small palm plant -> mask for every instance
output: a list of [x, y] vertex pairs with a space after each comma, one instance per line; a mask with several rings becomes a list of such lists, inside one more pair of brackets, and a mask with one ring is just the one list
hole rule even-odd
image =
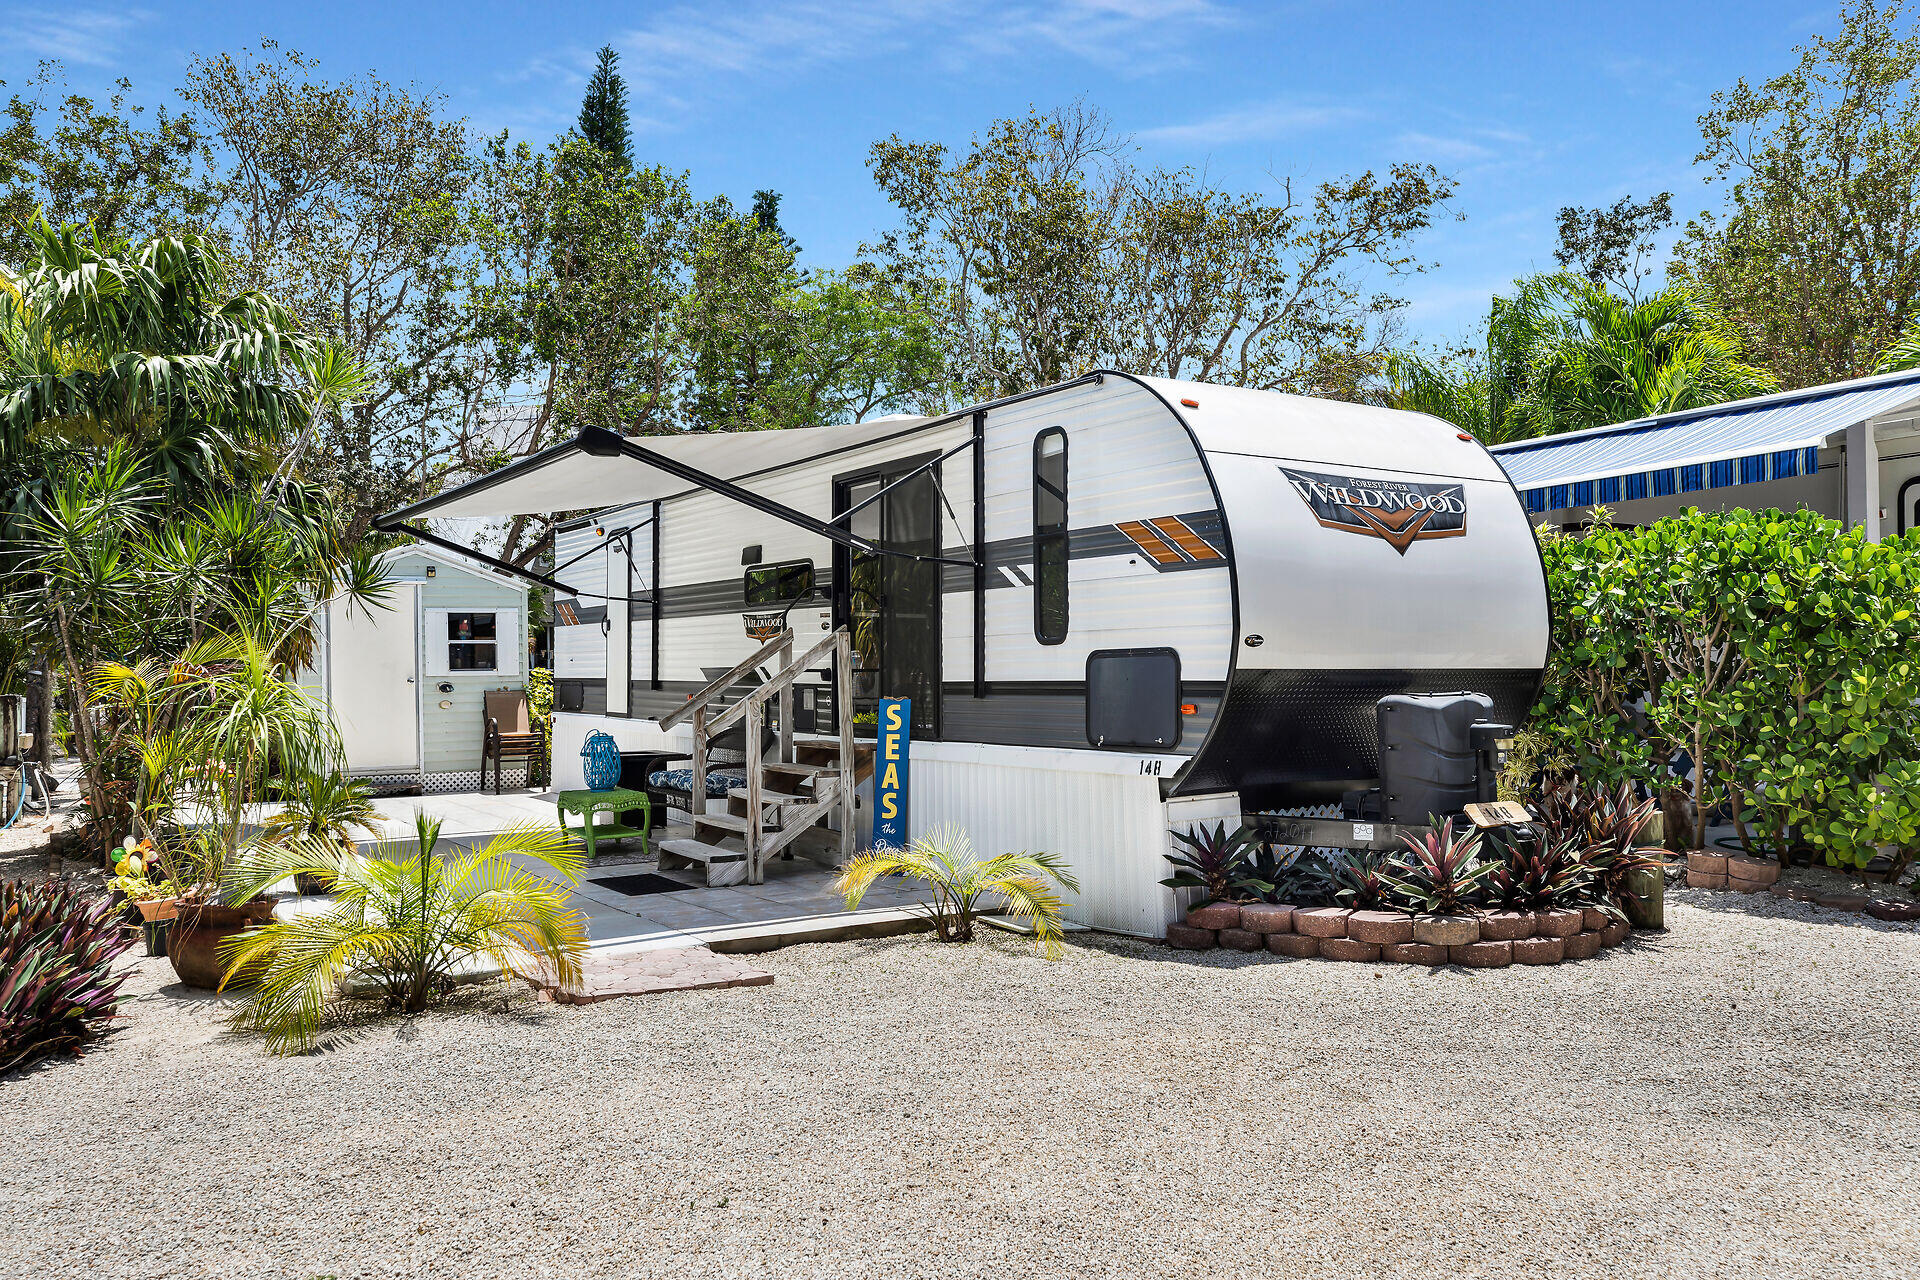
[[934, 899], [916, 908], [931, 920], [942, 942], [971, 942], [977, 917], [985, 911], [982, 898], [997, 898], [1005, 913], [1032, 922], [1036, 944], [1050, 960], [1061, 955], [1061, 900], [1048, 881], [1076, 893], [1080, 886], [1063, 859], [1049, 853], [1007, 853], [984, 859], [977, 858], [969, 834], [949, 825], [914, 840], [905, 849], [877, 848], [850, 861], [833, 887], [846, 898], [847, 910], [855, 909], [869, 888], [879, 879], [893, 874], [926, 882]]
[[[504, 977], [551, 978], [563, 986], [577, 984], [587, 944], [583, 919], [566, 904], [585, 862], [562, 832], [536, 824], [516, 825], [485, 845], [444, 858], [433, 856], [440, 824], [422, 814], [416, 818], [417, 848], [410, 853], [397, 842], [383, 841], [373, 856], [362, 856], [328, 838], [301, 837], [284, 844], [263, 842], [251, 847], [240, 872], [228, 880], [226, 900], [244, 903], [287, 876], [322, 875], [333, 880], [335, 900], [327, 910], [304, 912], [239, 935], [222, 945], [228, 977], [257, 966], [261, 977], [233, 1018], [235, 1025], [265, 1033], [270, 1051], [283, 1054], [311, 1049], [329, 1004], [343, 985], [368, 984], [383, 994], [388, 1008], [415, 1014], [445, 994], [461, 967], [476, 958], [492, 960]], [[516, 865], [515, 859], [537, 861], [558, 874], [566, 886]]]
[[[364, 782], [333, 771], [299, 771], [284, 784], [282, 809], [265, 820], [262, 829], [268, 838], [284, 844], [303, 837], [332, 840], [349, 852], [355, 847], [354, 831], [377, 832], [380, 814], [371, 801], [371, 788]], [[296, 876], [296, 888], [303, 894], [331, 892], [331, 882], [319, 875]]]

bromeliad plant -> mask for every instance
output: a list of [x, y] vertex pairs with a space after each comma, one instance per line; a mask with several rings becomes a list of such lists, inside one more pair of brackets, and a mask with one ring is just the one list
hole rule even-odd
[[1256, 874], [1252, 860], [1255, 843], [1253, 833], [1243, 826], [1229, 833], [1224, 821], [1211, 826], [1196, 825], [1190, 833], [1175, 829], [1169, 833], [1187, 852], [1166, 854], [1167, 860], [1177, 868], [1175, 874], [1159, 882], [1172, 889], [1200, 889], [1208, 902], [1256, 900], [1275, 889], [1273, 882]]
[[1481, 837], [1477, 831], [1456, 835], [1451, 818], [1417, 836], [1404, 836], [1405, 852], [1381, 877], [1390, 892], [1406, 907], [1419, 912], [1436, 915], [1462, 915], [1476, 906], [1494, 870], [1494, 864], [1482, 857]]
[[1589, 898], [1601, 906], [1616, 910], [1628, 895], [1630, 879], [1640, 872], [1662, 869], [1667, 864], [1661, 848], [1641, 846], [1640, 838], [1657, 805], [1653, 800], [1639, 800], [1629, 782], [1612, 788], [1584, 784], [1577, 776], [1556, 780], [1543, 790], [1538, 809], [1545, 843], [1570, 847], [1582, 868], [1583, 884]]
[[1363, 910], [1398, 909], [1400, 904], [1395, 900], [1389, 874], [1392, 869], [1389, 858], [1384, 854], [1366, 850], [1350, 850], [1343, 855], [1324, 859], [1325, 875], [1330, 888], [1331, 900], [1341, 906]]
[[869, 888], [882, 877], [896, 875], [925, 882], [933, 894], [933, 901], [917, 905], [917, 910], [931, 921], [941, 942], [971, 942], [976, 920], [987, 908], [983, 899], [996, 899], [998, 909], [1032, 923], [1036, 944], [1050, 960], [1061, 955], [1061, 901], [1052, 883], [1077, 893], [1080, 886], [1063, 859], [1049, 853], [1007, 853], [984, 859], [977, 858], [968, 832], [948, 825], [912, 841], [905, 849], [877, 848], [849, 861], [833, 888], [845, 896], [848, 911], [855, 909]]
[[[566, 903], [585, 863], [565, 834], [533, 823], [511, 828], [483, 846], [442, 858], [433, 854], [440, 823], [419, 814], [414, 850], [386, 840], [368, 857], [325, 837], [256, 843], [222, 895], [229, 904], [246, 903], [288, 876], [321, 875], [333, 882], [334, 901], [326, 910], [303, 912], [236, 936], [221, 945], [228, 976], [258, 968], [261, 977], [233, 1018], [236, 1026], [263, 1032], [273, 1053], [305, 1051], [314, 1045], [329, 1005], [343, 986], [366, 985], [381, 993], [389, 1009], [417, 1014], [445, 995], [462, 969], [478, 958], [491, 961], [504, 977], [549, 978], [563, 986], [577, 985], [587, 945], [583, 920]], [[553, 880], [520, 867], [514, 859], [535, 861], [557, 873]]]
[[1545, 911], [1584, 904], [1591, 899], [1592, 873], [1581, 858], [1579, 848], [1570, 841], [1504, 839], [1497, 849], [1498, 860], [1494, 862], [1486, 883], [1490, 900], [1509, 910], [1527, 912]]
[[86, 1043], [100, 1035], [116, 1011], [118, 990], [129, 971], [112, 972], [112, 962], [131, 945], [133, 935], [124, 930], [109, 898], [89, 896], [69, 881], [50, 879], [41, 883], [0, 883], [0, 1073], [57, 1051], [77, 1054]]

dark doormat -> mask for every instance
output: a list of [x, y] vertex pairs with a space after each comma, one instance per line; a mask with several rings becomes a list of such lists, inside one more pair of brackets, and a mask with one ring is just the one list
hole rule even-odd
[[590, 879], [588, 883], [630, 896], [639, 896], [688, 890], [700, 887], [691, 885], [652, 873], [639, 873], [628, 875]]

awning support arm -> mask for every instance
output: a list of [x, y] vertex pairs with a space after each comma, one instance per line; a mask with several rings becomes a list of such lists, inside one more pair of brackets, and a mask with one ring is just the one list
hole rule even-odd
[[[832, 524], [847, 520], [855, 514], [876, 502], [893, 490], [937, 466], [967, 449], [980, 447], [980, 440], [971, 436], [957, 445], [925, 463], [897, 477], [879, 490], [832, 518]], [[941, 497], [945, 500], [944, 490]], [[970, 566], [973, 561], [966, 561]], [[948, 508], [951, 513], [950, 502]]]
[[905, 552], [879, 545], [851, 533], [832, 522], [822, 520], [638, 444], [602, 427], [583, 427], [575, 442], [588, 455], [602, 457], [625, 456], [676, 476], [696, 486], [855, 550], [918, 562], [940, 562], [972, 567], [976, 560]]
[[556, 590], [566, 595], [575, 596], [582, 594], [563, 583], [470, 548], [440, 537], [424, 527], [402, 521], [375, 524], [383, 532], [405, 532], [418, 540], [483, 563], [497, 570], [537, 585]]
[[[653, 516], [649, 516], [634, 523], [612, 531], [599, 541], [577, 555], [552, 567], [554, 574], [619, 540], [645, 527], [653, 522]], [[631, 543], [629, 543], [629, 554], [631, 551]]]

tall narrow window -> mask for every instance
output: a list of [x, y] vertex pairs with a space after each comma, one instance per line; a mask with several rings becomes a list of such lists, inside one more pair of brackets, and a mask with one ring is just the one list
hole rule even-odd
[[1033, 521], [1035, 636], [1041, 644], [1060, 644], [1066, 639], [1069, 624], [1068, 575], [1068, 550], [1067, 443], [1064, 431], [1056, 426], [1038, 434], [1034, 448]]

